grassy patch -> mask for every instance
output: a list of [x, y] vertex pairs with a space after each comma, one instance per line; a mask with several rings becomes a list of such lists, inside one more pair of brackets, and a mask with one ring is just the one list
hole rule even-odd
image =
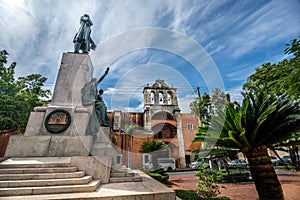
[[198, 195], [195, 191], [191, 190], [176, 190], [175, 193], [176, 191], [176, 196], [177, 196], [183, 200], [230, 200], [230, 198], [224, 197], [205, 198], [199, 197]]
[[297, 168], [295, 166], [288, 165], [286, 166], [276, 166], [276, 169], [280, 169], [291, 170], [293, 171]]
[[221, 170], [222, 174], [222, 181], [231, 182], [235, 182], [233, 183], [240, 182], [250, 181], [249, 176], [250, 178], [250, 173], [247, 171], [234, 169], [230, 169], [229, 172], [229, 174], [227, 171], [223, 170]]

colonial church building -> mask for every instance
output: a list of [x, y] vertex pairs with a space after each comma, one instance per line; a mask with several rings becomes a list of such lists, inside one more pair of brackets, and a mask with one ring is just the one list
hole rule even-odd
[[[201, 143], [194, 143], [192, 142], [195, 136], [199, 123], [198, 118], [192, 114], [181, 114], [178, 105], [176, 90], [176, 88], [168, 86], [163, 80], [158, 80], [151, 86], [145, 87], [143, 91], [144, 97], [144, 112], [131, 113], [119, 111], [114, 111], [109, 113], [109, 117], [111, 122], [113, 131], [112, 136], [112, 140], [118, 152], [118, 162], [128, 166], [133, 169], [140, 169], [151, 159], [151, 155], [139, 153], [142, 144], [147, 141], [164, 141], [168, 147], [161, 152], [159, 152], [159, 157], [175, 158], [177, 168], [185, 168], [194, 159], [194, 155], [193, 151], [201, 149]], [[126, 130], [127, 125], [133, 125], [137, 128], [133, 132]]]

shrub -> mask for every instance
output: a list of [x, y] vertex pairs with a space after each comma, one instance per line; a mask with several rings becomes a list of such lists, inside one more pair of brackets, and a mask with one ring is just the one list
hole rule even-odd
[[208, 169], [205, 165], [200, 165], [198, 168], [199, 171], [196, 174], [196, 176], [198, 176], [200, 181], [199, 182], [197, 185], [197, 190], [198, 194], [202, 197], [209, 198], [215, 197], [219, 194], [221, 193], [219, 189], [220, 187], [217, 183], [222, 180], [222, 174], [220, 171]]
[[154, 171], [148, 171], [150, 172], [146, 173], [154, 179], [162, 183], [168, 183], [169, 176], [166, 172], [165, 173], [163, 169], [159, 169]]
[[201, 199], [195, 191], [189, 190], [176, 190], [175, 193], [176, 191], [176, 196], [177, 196], [183, 200], [197, 200]]
[[183, 200], [230, 200], [230, 198], [226, 197], [221, 197], [207, 198], [203, 198], [199, 196], [198, 195], [195, 191], [191, 190], [176, 190], [175, 193], [176, 191], [176, 196], [177, 196]]
[[240, 182], [251, 181], [250, 178], [250, 173], [248, 171], [240, 170], [236, 170], [230, 169], [228, 172], [224, 170], [221, 170], [222, 174], [223, 174], [222, 177], [222, 181], [231, 182], [235, 182], [233, 183]]

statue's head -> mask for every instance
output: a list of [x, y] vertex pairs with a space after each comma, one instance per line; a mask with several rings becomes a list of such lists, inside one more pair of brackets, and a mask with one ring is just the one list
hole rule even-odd
[[84, 14], [81, 18], [81, 21], [90, 21], [90, 18], [88, 14]]

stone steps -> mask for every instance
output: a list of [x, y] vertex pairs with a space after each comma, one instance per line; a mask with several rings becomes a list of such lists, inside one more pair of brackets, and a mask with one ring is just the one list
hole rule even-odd
[[140, 182], [142, 181], [142, 177], [138, 176], [133, 176], [135, 177], [122, 177], [110, 178], [110, 183], [114, 183], [127, 182]]
[[68, 193], [88, 192], [92, 192], [97, 189], [101, 182], [100, 180], [92, 180], [92, 181], [86, 184], [78, 185], [66, 185], [58, 186], [38, 187], [28, 187], [8, 188], [0, 188], [0, 196], [11, 196], [28, 195], [49, 194]]
[[[37, 162], [38, 159], [33, 159], [31, 160], [27, 158], [23, 160], [19, 158], [20, 159], [9, 159], [8, 161], [4, 161], [0, 163], [0, 196], [13, 196], [24, 195], [47, 194], [69, 193], [88, 192], [94, 192], [101, 183], [101, 180], [92, 180], [92, 176], [86, 175], [84, 171], [78, 171], [78, 168], [75, 166], [71, 166], [70, 162], [49, 162], [45, 161], [41, 162]], [[49, 158], [52, 159], [56, 158]]]
[[0, 169], [0, 174], [21, 174], [44, 173], [60, 173], [75, 172], [78, 170], [77, 167], [61, 167], [41, 168], [37, 168], [31, 167], [33, 168], [10, 168]]
[[0, 188], [4, 188], [21, 187], [36, 187], [49, 186], [68, 185], [75, 185], [86, 184], [92, 180], [92, 177], [90, 176], [83, 176], [85, 177], [75, 178], [70, 178], [58, 179], [54, 179], [34, 180], [20, 180], [0, 181]]
[[83, 177], [85, 174], [85, 172], [81, 171], [76, 171], [78, 172], [66, 173], [51, 173], [33, 174], [0, 174], [0, 180], [26, 180], [43, 179], [53, 179], [72, 178], [76, 178]]
[[142, 181], [142, 177], [137, 174], [134, 173], [131, 169], [122, 167], [123, 168], [118, 169], [112, 168], [110, 174], [110, 183], [130, 182], [138, 182]]
[[13, 164], [7, 163], [0, 163], [0, 169], [15, 168], [48, 168], [65, 167], [71, 167], [70, 164], [71, 163], [37, 163], [33, 164], [25, 163], [17, 163]]
[[128, 175], [124, 172], [116, 173], [112, 173], [111, 171], [110, 177], [112, 178], [119, 177], [124, 177]]

